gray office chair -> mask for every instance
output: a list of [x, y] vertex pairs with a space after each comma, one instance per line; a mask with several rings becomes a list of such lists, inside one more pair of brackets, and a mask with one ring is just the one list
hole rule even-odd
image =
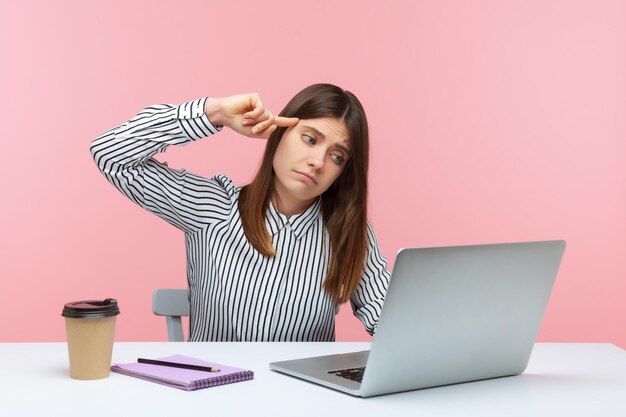
[[152, 302], [153, 314], [161, 316], [165, 316], [166, 320], [169, 341], [174, 341], [183, 342], [184, 338], [181, 316], [189, 316], [189, 301], [187, 289], [155, 289], [153, 293]]

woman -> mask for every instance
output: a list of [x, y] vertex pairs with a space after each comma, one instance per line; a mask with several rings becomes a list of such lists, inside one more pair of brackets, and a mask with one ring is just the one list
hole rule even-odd
[[[389, 273], [367, 218], [368, 127], [364, 110], [355, 95], [329, 84], [316, 84], [299, 91], [277, 117], [265, 107], [257, 94], [244, 94], [222, 98], [203, 98], [176, 106], [158, 105], [148, 107], [132, 119], [104, 133], [92, 142], [91, 151], [98, 167], [111, 183], [130, 199], [185, 232], [190, 303], [190, 341], [334, 341], [334, 317], [341, 303], [350, 300], [354, 312], [370, 334], [374, 333], [388, 284]], [[224, 126], [249, 137], [269, 139], [260, 168], [252, 184], [237, 188], [227, 176], [217, 175], [210, 179], [172, 168], [151, 158], [171, 145], [183, 145], [217, 133]]]

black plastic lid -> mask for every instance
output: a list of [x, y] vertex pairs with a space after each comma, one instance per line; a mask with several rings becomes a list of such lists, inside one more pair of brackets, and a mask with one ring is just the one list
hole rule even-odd
[[78, 301], [65, 304], [62, 315], [63, 317], [74, 318], [103, 318], [115, 316], [121, 313], [118, 307], [117, 300], [109, 298], [102, 300], [94, 300]]

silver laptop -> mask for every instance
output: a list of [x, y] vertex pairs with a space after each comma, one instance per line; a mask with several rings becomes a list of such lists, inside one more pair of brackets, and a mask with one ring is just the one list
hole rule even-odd
[[380, 320], [369, 351], [308, 358], [269, 363], [271, 369], [354, 395], [364, 397], [520, 374], [526, 369], [547, 302], [565, 249], [565, 241], [543, 241], [487, 245], [405, 249], [398, 252]]

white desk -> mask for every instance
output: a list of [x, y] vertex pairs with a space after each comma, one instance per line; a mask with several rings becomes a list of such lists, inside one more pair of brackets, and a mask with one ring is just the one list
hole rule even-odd
[[191, 392], [187, 392], [113, 373], [108, 379], [93, 381], [76, 381], [69, 378], [66, 343], [0, 343], [0, 416], [79, 416], [83, 417], [176, 416], [335, 416], [514, 416], [626, 416], [626, 352], [610, 344], [536, 344], [528, 369], [523, 375], [363, 399], [354, 397], [268, 370], [268, 362], [300, 357], [345, 352], [369, 348], [369, 343], [115, 343], [112, 361], [121, 363], [135, 361], [138, 356], [156, 357], [179, 353], [250, 369], [255, 372], [255, 380]]

